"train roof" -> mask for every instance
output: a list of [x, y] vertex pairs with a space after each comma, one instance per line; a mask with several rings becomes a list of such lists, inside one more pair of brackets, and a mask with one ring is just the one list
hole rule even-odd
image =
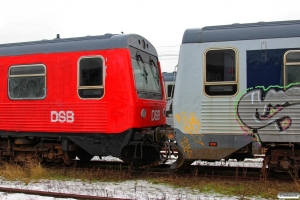
[[[57, 38], [50, 40], [46, 40], [27, 42], [16, 43], [4, 44], [0, 44], [0, 56], [7, 56], [29, 54], [41, 53], [64, 52], [69, 52], [89, 50], [97, 50], [119, 48], [127, 48], [131, 46], [141, 49], [143, 49], [153, 55], [157, 55], [156, 49], [154, 47], [148, 40], [141, 36], [136, 34], [104, 34], [106, 35], [69, 38], [63, 39]], [[143, 39], [145, 42], [145, 48], [143, 48]]]
[[251, 23], [243, 24], [222, 25], [216, 26], [209, 26], [201, 28], [187, 29], [184, 33], [182, 41], [182, 44], [189, 43], [196, 43], [215, 42], [226, 41], [249, 40], [258, 39], [281, 38], [296, 37], [300, 37], [300, 20], [295, 20], [291, 21], [266, 22]]
[[164, 81], [175, 81], [176, 73], [177, 72], [163, 72], [162, 75], [164, 79]]

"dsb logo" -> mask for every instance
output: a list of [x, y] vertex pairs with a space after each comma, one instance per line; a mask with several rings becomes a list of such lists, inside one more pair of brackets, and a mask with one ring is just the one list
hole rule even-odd
[[65, 123], [63, 122], [72, 123], [74, 122], [74, 112], [72, 111], [58, 111], [60, 112], [55, 111], [51, 111], [51, 122], [58, 122]]
[[152, 110], [151, 119], [152, 121], [156, 121], [160, 120], [160, 110]]

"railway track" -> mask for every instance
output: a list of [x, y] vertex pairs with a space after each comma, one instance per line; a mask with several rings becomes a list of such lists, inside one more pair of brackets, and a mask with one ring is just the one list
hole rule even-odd
[[[192, 165], [185, 170], [177, 171], [172, 171], [168, 169], [169, 165], [167, 164], [159, 166], [146, 168], [131, 168], [127, 165], [123, 163], [118, 162], [96, 161], [91, 161], [93, 162], [83, 164], [83, 163], [78, 162], [78, 165], [73, 167], [75, 171], [76, 170], [86, 170], [90, 171], [97, 170], [105, 170], [109, 174], [110, 172], [106, 170], [112, 170], [112, 173], [117, 170], [130, 174], [130, 179], [137, 177], [137, 179], [149, 175], [153, 177], [165, 177], [170, 178], [175, 177], [177, 180], [181, 178], [197, 180], [201, 180], [203, 179], [208, 181], [213, 180], [221, 181], [224, 180], [247, 182], [259, 182], [264, 180], [261, 174], [261, 168], [248, 167], [218, 166], [213, 167], [209, 165], [205, 166], [197, 165]], [[87, 199], [119, 199], [115, 198], [109, 197], [105, 195], [101, 196], [93, 196], [76, 194], [51, 192], [22, 189], [10, 188], [4, 188], [0, 187], [0, 192], [13, 193], [21, 193], [29, 195], [35, 195], [52, 197], [59, 198]], [[294, 180], [284, 180], [276, 178], [272, 176], [267, 176], [265, 180], [272, 182], [278, 181], [279, 182], [288, 182], [290, 183]]]
[[189, 167], [184, 170], [170, 170], [170, 164], [163, 164], [158, 166], [146, 167], [139, 168], [138, 166], [133, 168], [126, 164], [122, 162], [114, 161], [110, 162], [97, 160], [87, 163], [82, 163], [78, 162], [75, 168], [77, 170], [94, 170], [96, 171], [100, 169], [107, 170], [115, 170], [137, 176], [153, 174], [157, 175], [166, 176], [174, 174], [181, 176], [194, 176], [208, 178], [230, 179], [247, 180], [258, 181], [263, 179], [271, 181], [284, 181], [291, 182], [292, 178], [284, 180], [275, 176], [271, 173], [266, 174], [265, 177], [262, 175], [261, 166], [260, 168], [261, 162], [253, 163], [245, 162], [242, 165], [241, 162], [234, 162], [225, 164], [221, 164], [217, 162], [217, 166], [212, 163], [195, 163]]
[[[191, 165], [185, 169], [183, 170], [171, 170], [170, 168], [170, 164], [163, 164], [156, 166], [135, 167], [131, 167], [131, 166], [126, 164], [126, 163], [115, 162], [97, 161], [91, 161], [93, 162], [83, 163], [78, 162], [76, 165], [72, 166], [66, 166], [62, 168], [64, 168], [68, 169], [68, 168], [72, 169], [81, 170], [121, 170], [125, 172], [131, 173], [132, 172], [149, 172], [158, 173], [160, 172], [166, 174], [170, 174], [180, 172], [180, 173], [184, 171], [185, 172], [198, 170], [199, 172], [208, 174], [209, 173], [222, 173], [235, 171], [237, 168], [241, 170], [246, 169], [250, 169], [247, 171], [251, 172], [255, 171], [260, 172], [261, 168], [251, 166], [235, 165], [218, 166], [206, 165]], [[62, 165], [45, 165], [46, 168], [55, 169], [61, 169]]]
[[119, 198], [103, 197], [87, 195], [74, 194], [66, 193], [49, 192], [45, 191], [33, 190], [24, 189], [10, 188], [0, 187], [0, 192], [13, 193], [20, 193], [30, 195], [34, 195], [51, 197], [58, 198], [69, 198], [87, 200], [123, 200]]

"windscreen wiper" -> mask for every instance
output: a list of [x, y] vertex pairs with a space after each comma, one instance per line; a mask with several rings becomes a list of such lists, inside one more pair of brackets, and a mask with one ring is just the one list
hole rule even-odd
[[142, 94], [148, 94], [148, 92], [146, 91], [139, 91], [138, 89], [137, 93]]
[[141, 68], [140, 64], [139, 63], [139, 59], [143, 64], [143, 71], [142, 69], [143, 73], [142, 76], [144, 76], [146, 83], [147, 85], [147, 78], [148, 74], [146, 70], [144, 61], [143, 60], [141, 55], [137, 53], [136, 55], [136, 59], [139, 67]]
[[162, 94], [160, 93], [153, 93], [153, 96], [162, 96]]
[[[153, 59], [150, 58], [149, 63], [150, 61], [150, 68], [152, 72], [153, 76], [156, 80], [157, 82], [157, 86], [161, 85], [159, 84], [160, 80], [159, 79], [159, 75], [157, 67]], [[151, 64], [153, 64], [155, 68], [155, 72], [153, 72], [153, 70], [151, 66], [153, 65]]]

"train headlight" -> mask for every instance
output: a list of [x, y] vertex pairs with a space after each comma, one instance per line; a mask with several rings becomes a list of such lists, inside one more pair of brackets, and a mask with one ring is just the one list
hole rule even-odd
[[141, 111], [141, 117], [144, 119], [146, 116], [146, 111], [147, 110], [143, 109]]

